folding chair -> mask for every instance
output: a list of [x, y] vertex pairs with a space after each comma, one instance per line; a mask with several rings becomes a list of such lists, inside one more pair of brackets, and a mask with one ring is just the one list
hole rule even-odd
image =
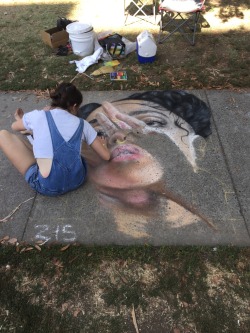
[[[158, 0], [130, 0], [130, 4], [126, 7], [126, 0], [124, 0], [124, 3], [125, 13], [127, 13], [125, 21], [125, 25], [126, 24], [127, 18], [129, 13], [131, 12], [131, 16], [134, 17], [138, 17], [138, 18], [148, 22], [152, 24], [152, 20], [150, 20], [150, 16], [154, 15], [154, 21], [156, 21], [156, 1]], [[148, 7], [152, 8], [152, 10], [148, 8]]]
[[[200, 17], [200, 14], [205, 8], [204, 4], [206, 0], [164, 0], [159, 7], [159, 11], [161, 16], [160, 21], [160, 30], [158, 38], [158, 43], [162, 43], [166, 40], [176, 32], [179, 32], [191, 45], [195, 45], [195, 37], [197, 29], [198, 22]], [[167, 34], [163, 36], [165, 30]]]

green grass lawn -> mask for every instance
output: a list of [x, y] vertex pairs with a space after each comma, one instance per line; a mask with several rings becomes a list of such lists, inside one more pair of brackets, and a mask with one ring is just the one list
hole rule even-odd
[[2, 332], [73, 332], [128, 333], [135, 332], [135, 320], [140, 332], [152, 333], [179, 332], [191, 333], [240, 332], [248, 333], [250, 329], [249, 307], [250, 291], [250, 269], [249, 264], [250, 248], [220, 247], [216, 248], [202, 247], [112, 247], [89, 247], [73, 245], [67, 248], [56, 245], [47, 247], [39, 245], [33, 246], [24, 245], [8, 246], [4, 244], [0, 252], [0, 271], [1, 275], [0, 286], [0, 328]]
[[[158, 44], [156, 61], [151, 64], [139, 64], [136, 52], [130, 53], [126, 58], [121, 60], [118, 69], [127, 70], [128, 80], [122, 83], [118, 82], [111, 82], [108, 74], [97, 77], [93, 80], [83, 75], [79, 75], [74, 82], [81, 90], [122, 90], [183, 89], [242, 89], [250, 87], [249, 69], [250, 65], [249, 50], [250, 52], [249, 33], [250, 26], [249, 0], [241, 1], [240, 6], [237, 1], [221, 0], [207, 0], [206, 5], [206, 12], [200, 20], [200, 31], [197, 36], [197, 42], [195, 46], [191, 46], [180, 35], [175, 35], [163, 44]], [[71, 81], [77, 73], [75, 64], [69, 64], [69, 60], [80, 60], [74, 53], [68, 56], [56, 56], [52, 49], [42, 43], [40, 33], [44, 30], [54, 27], [58, 17], [71, 15], [70, 19], [78, 19], [76, 8], [82, 2], [69, 0], [45, 1], [38, 2], [31, 0], [24, 5], [22, 1], [17, 1], [14, 7], [9, 0], [0, 5], [2, 14], [0, 23], [1, 33], [1, 47], [0, 90], [43, 90], [54, 87], [59, 81]], [[135, 42], [139, 31], [121, 25], [118, 32], [131, 41]], [[92, 66], [85, 71], [88, 75], [103, 65], [102, 60]], [[159, 26], [152, 26], [152, 33], [157, 40]]]

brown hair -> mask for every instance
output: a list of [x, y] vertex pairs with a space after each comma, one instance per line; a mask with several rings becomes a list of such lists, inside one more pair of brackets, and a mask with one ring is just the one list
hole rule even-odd
[[69, 83], [66, 83], [62, 82], [64, 83], [59, 84], [56, 89], [50, 92], [50, 97], [52, 101], [51, 104], [52, 107], [59, 107], [68, 111], [71, 106], [75, 105], [79, 106], [82, 102], [83, 98], [81, 93], [73, 84]]

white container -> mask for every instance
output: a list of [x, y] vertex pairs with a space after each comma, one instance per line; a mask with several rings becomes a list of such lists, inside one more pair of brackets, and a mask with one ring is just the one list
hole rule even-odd
[[66, 27], [66, 31], [68, 32], [71, 45], [73, 53], [79, 56], [84, 57], [90, 55], [92, 55], [94, 51], [94, 33], [93, 28], [90, 24], [86, 23], [76, 22], [75, 22], [68, 24]]
[[152, 63], [155, 59], [156, 52], [157, 50], [157, 46], [155, 41], [153, 35], [146, 30], [137, 36], [137, 53], [138, 59], [140, 63], [148, 63], [148, 62]]

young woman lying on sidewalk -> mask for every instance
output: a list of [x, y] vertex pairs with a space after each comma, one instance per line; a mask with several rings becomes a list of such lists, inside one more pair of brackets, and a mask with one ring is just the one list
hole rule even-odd
[[17, 109], [15, 115], [15, 121], [12, 125], [13, 130], [24, 134], [31, 132], [33, 139], [33, 152], [30, 148], [29, 144], [16, 135], [6, 130], [0, 130], [0, 148], [9, 160], [25, 178], [32, 188], [41, 194], [49, 196], [55, 196], [60, 195], [77, 188], [82, 185], [86, 177], [86, 164], [84, 159], [81, 155], [81, 149], [82, 141], [85, 141], [97, 154], [101, 159], [110, 160], [110, 153], [107, 149], [102, 139], [98, 138], [95, 130], [85, 120], [79, 119], [76, 115], [82, 100], [82, 94], [73, 84], [67, 83], [61, 83], [50, 95], [52, 100], [50, 110], [35, 110], [24, 114], [23, 109]]

